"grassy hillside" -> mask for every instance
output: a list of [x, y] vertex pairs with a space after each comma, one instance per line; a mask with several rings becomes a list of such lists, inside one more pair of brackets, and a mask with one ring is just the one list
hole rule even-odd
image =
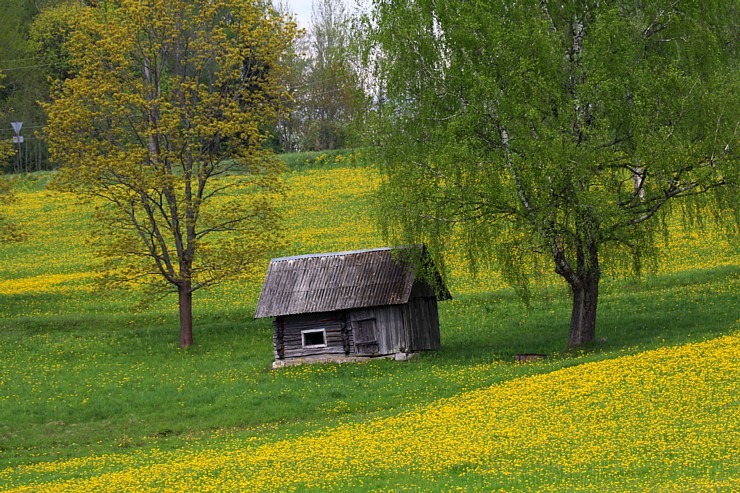
[[656, 350], [556, 371], [548, 374], [514, 379], [505, 383], [464, 393], [387, 417], [311, 431], [292, 438], [272, 440], [249, 439], [225, 441], [168, 453], [156, 451], [119, 457], [95, 457], [34, 466], [0, 474], [13, 492], [37, 491], [56, 492], [79, 491], [121, 492], [170, 491], [504, 491], [736, 491], [740, 484], [736, 436], [740, 413], [737, 397], [740, 392], [740, 337], [734, 334], [707, 342]]
[[[661, 480], [666, 486], [693, 482], [697, 490], [730, 488], [729, 475], [738, 476], [738, 463], [705, 456], [696, 446], [680, 457], [668, 438], [693, 427], [715, 447], [722, 439], [706, 420], [723, 423], [730, 436], [737, 431], [737, 390], [713, 368], [737, 379], [738, 341], [734, 336], [712, 342], [644, 354], [647, 350], [707, 340], [738, 331], [740, 266], [737, 247], [712, 227], [679, 234], [667, 244], [661, 270], [640, 280], [606, 278], [602, 286], [598, 335], [607, 339], [583, 352], [564, 351], [570, 306], [565, 289], [554, 277], [542, 280], [532, 307], [523, 307], [495, 274], [468, 275], [459, 254], [451, 255], [449, 285], [455, 299], [440, 305], [443, 349], [402, 364], [382, 361], [352, 365], [325, 365], [269, 371], [272, 355], [270, 321], [251, 319], [261, 280], [226, 284], [195, 296], [195, 348], [179, 351], [174, 298], [141, 305], [143, 293], [95, 291], [93, 270], [97, 260], [86, 242], [90, 206], [44, 189], [48, 175], [34, 175], [20, 183], [19, 202], [6, 212], [27, 231], [27, 242], [0, 247], [0, 489], [51, 481], [66, 491], [88, 491], [98, 480], [132, 489], [165, 489], [184, 466], [198, 491], [220, 490], [220, 481], [242, 478], [233, 468], [255, 462], [244, 470], [260, 478], [262, 451], [280, 461], [301, 459], [309, 472], [322, 463], [314, 455], [281, 457], [275, 452], [307, 443], [322, 448], [344, 434], [373, 437], [401, 451], [415, 450], [411, 438], [430, 445], [441, 431], [429, 420], [442, 409], [458, 409], [479, 427], [494, 425], [488, 420], [505, 415], [535, 430], [539, 419], [570, 407], [593, 405], [605, 424], [603, 432], [590, 425], [597, 442], [560, 439], [562, 429], [544, 441], [506, 438], [517, 451], [508, 469], [514, 476], [549, 484], [555, 480], [571, 485], [578, 465], [556, 464], [556, 455], [575, 456], [600, 442], [609, 454], [580, 464], [587, 473], [582, 488], [601, 481], [616, 490], [620, 479], [644, 471], [630, 488], [638, 492], [654, 472], [642, 459], [635, 461], [603, 445], [613, 442], [615, 430], [631, 426], [624, 440], [642, 433], [659, 445], [648, 449], [654, 459], [679, 464]], [[281, 255], [375, 247], [384, 245], [367, 212], [378, 177], [350, 156], [328, 158], [312, 155], [308, 163], [296, 160], [286, 178], [289, 190], [285, 205], [289, 244]], [[431, 482], [423, 462], [398, 462], [398, 468], [375, 467], [360, 441], [356, 449], [340, 451], [356, 458], [342, 478], [320, 469], [304, 483], [284, 483], [275, 490], [310, 489], [319, 484], [331, 489], [416, 491], [429, 482], [429, 491], [489, 488], [499, 484], [527, 491], [527, 483], [504, 483], [494, 460], [503, 449], [490, 449], [488, 459], [474, 460], [450, 447], [450, 454], [437, 448], [439, 482]], [[696, 389], [715, 395], [702, 416], [691, 407], [672, 407], [657, 397], [683, 395], [680, 375], [699, 375]], [[634, 393], [656, 406], [653, 411], [667, 420], [667, 428], [654, 429], [654, 422], [627, 414], [620, 400], [608, 396]], [[532, 365], [513, 364], [514, 353], [547, 352], [548, 361]], [[573, 394], [573, 375], [602, 377]], [[491, 411], [487, 419], [471, 418], [482, 409], [465, 411], [468, 400]], [[494, 444], [509, 436], [495, 428], [480, 439]], [[195, 460], [218, 456], [226, 462], [195, 468]], [[634, 387], [638, 381], [654, 381], [653, 394]], [[668, 364], [676, 354], [688, 354], [677, 367]], [[545, 470], [539, 467], [541, 457], [551, 457]], [[319, 473], [334, 479], [318, 484]], [[543, 395], [541, 407], [530, 399]], [[462, 440], [450, 434], [444, 443]], [[407, 484], [395, 481], [401, 475], [409, 478]], [[536, 382], [536, 392], [525, 391]]]

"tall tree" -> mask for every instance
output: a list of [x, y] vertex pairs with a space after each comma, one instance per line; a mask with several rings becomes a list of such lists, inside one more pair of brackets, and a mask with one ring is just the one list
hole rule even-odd
[[304, 123], [304, 148], [316, 150], [327, 150], [344, 147], [348, 142], [352, 123], [362, 109], [363, 93], [360, 87], [357, 71], [353, 65], [350, 44], [350, 17], [342, 0], [314, 0], [313, 6], [307, 66], [304, 84], [296, 92]]
[[70, 76], [69, 57], [66, 45], [72, 33], [74, 19], [81, 15], [81, 10], [87, 8], [80, 0], [67, 0], [45, 6], [34, 18], [29, 28], [29, 47], [33, 52], [38, 65], [38, 71], [46, 76], [47, 80], [58, 82], [62, 81]]
[[262, 0], [124, 0], [99, 3], [76, 18], [72, 36], [66, 46], [74, 76], [66, 79], [54, 93], [48, 109], [48, 139], [52, 155], [61, 165], [58, 187], [102, 201], [97, 237], [108, 260], [108, 277], [115, 282], [149, 282], [178, 292], [180, 319], [180, 346], [192, 345], [192, 292], [251, 270], [276, 240], [278, 215], [273, 202], [279, 188], [277, 160], [261, 146], [266, 136], [260, 128], [282, 114], [287, 96], [281, 83], [281, 57], [293, 40], [295, 25], [274, 14]]
[[60, 2], [71, 3], [72, 0], [42, 0], [31, 2], [24, 0], [0, 0], [0, 11], [4, 13], [0, 18], [0, 69], [6, 76], [3, 89], [0, 93], [0, 107], [4, 114], [0, 119], [0, 130], [7, 134], [12, 134], [10, 121], [22, 121], [24, 142], [20, 147], [20, 160], [14, 155], [12, 159], [8, 159], [5, 167], [20, 172], [39, 168], [46, 160], [46, 146], [35, 136], [35, 131], [41, 128], [45, 122], [45, 115], [36, 102], [40, 99], [47, 99], [49, 91], [49, 84], [46, 74], [46, 69], [52, 60], [39, 56], [30, 40], [30, 27], [35, 17], [41, 10]]
[[691, 214], [707, 203], [716, 211], [738, 208], [738, 136], [740, 108], [737, 5], [730, 1], [682, 2], [671, 0], [484, 1], [376, 0], [367, 22], [369, 30], [368, 61], [376, 66], [376, 83], [383, 88], [384, 101], [372, 136], [379, 141], [386, 179], [381, 195], [384, 220], [399, 242], [424, 241], [443, 252], [451, 235], [462, 236], [473, 261], [492, 260], [510, 282], [527, 294], [528, 271], [543, 255], [570, 287], [573, 302], [568, 341], [572, 347], [594, 340], [601, 268], [629, 258], [636, 270], [644, 258], [656, 255], [656, 235], [668, 210]]
[[[6, 215], [2, 213], [2, 208], [11, 204], [15, 201], [15, 196], [13, 192], [14, 181], [0, 177], [0, 243], [17, 240], [22, 236], [16, 224], [9, 220]], [[0, 141], [0, 160], [10, 156], [14, 153], [13, 148], [10, 141]], [[4, 77], [0, 72], [0, 89], [2, 89], [2, 81]]]
[[[284, 152], [295, 152], [302, 149], [303, 132], [305, 127], [303, 104], [305, 100], [306, 78], [309, 60], [307, 56], [309, 39], [305, 30], [301, 29], [297, 32], [292, 48], [282, 60], [285, 76], [284, 83], [291, 96], [288, 102], [289, 111], [287, 115], [277, 121], [271, 132], [273, 146], [277, 149]], [[281, 13], [287, 18], [292, 18], [291, 8], [286, 0], [277, 0], [274, 4], [276, 10]]]

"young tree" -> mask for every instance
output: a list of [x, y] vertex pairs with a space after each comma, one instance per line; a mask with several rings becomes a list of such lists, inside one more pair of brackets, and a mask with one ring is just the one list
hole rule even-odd
[[730, 2], [681, 2], [661, 0], [564, 1], [530, 0], [515, 2], [435, 2], [423, 0], [376, 0], [367, 22], [370, 31], [369, 60], [376, 65], [376, 80], [385, 97], [372, 137], [380, 141], [387, 182], [380, 194], [386, 226], [398, 232], [397, 242], [427, 242], [439, 253], [453, 234], [463, 237], [473, 261], [493, 260], [510, 282], [526, 293], [528, 273], [539, 257], [545, 256], [571, 288], [573, 305], [568, 342], [573, 347], [594, 340], [601, 266], [630, 258], [637, 270], [643, 258], [656, 255], [656, 234], [669, 207], [690, 214], [709, 202], [715, 211], [737, 208], [738, 165], [737, 150], [740, 80], [738, 69], [737, 7]]
[[[16, 198], [13, 192], [14, 181], [0, 176], [0, 244], [20, 240], [23, 236], [17, 225], [9, 219], [6, 215], [1, 212], [3, 207], [11, 205], [15, 202]], [[0, 156], [3, 155], [2, 149], [0, 149]]]
[[279, 189], [276, 160], [261, 145], [265, 137], [262, 127], [282, 114], [287, 96], [281, 83], [281, 57], [293, 40], [295, 25], [274, 14], [262, 0], [124, 0], [98, 3], [76, 18], [72, 35], [67, 45], [72, 75], [57, 87], [48, 109], [48, 140], [53, 158], [61, 165], [58, 184], [60, 188], [102, 201], [96, 235], [106, 257], [109, 277], [114, 282], [150, 282], [158, 286], [169, 286], [178, 292], [180, 319], [180, 346], [192, 345], [192, 294], [198, 289], [247, 273], [276, 241], [278, 214], [273, 202]]

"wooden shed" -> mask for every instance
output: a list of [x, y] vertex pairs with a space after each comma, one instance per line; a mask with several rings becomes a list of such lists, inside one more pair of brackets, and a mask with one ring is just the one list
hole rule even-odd
[[421, 259], [427, 270], [432, 272], [435, 286], [424, 280], [430, 276], [417, 276], [408, 263], [399, 259], [390, 248], [284, 257], [271, 260], [255, 313], [255, 318], [274, 317], [274, 367], [314, 361], [348, 361], [378, 357], [395, 357], [402, 360], [413, 352], [440, 349], [440, 337], [437, 301], [451, 298], [423, 246], [419, 246]]

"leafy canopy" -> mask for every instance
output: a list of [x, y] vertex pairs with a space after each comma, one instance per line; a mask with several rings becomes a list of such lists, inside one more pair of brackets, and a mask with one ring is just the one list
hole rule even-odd
[[738, 161], [737, 144], [740, 111], [736, 11], [730, 2], [548, 0], [443, 2], [427, 0], [377, 0], [366, 22], [370, 32], [366, 58], [375, 71], [377, 121], [370, 134], [379, 145], [387, 179], [380, 195], [382, 220], [399, 243], [427, 242], [437, 254], [460, 242], [473, 264], [490, 261], [527, 298], [530, 275], [548, 264], [570, 284], [574, 301], [570, 341], [573, 346], [593, 339], [602, 260], [617, 270], [628, 268], [638, 271], [645, 259], [656, 259], [660, 221], [681, 197], [688, 217], [700, 218], [709, 202], [714, 212], [737, 208]]
[[207, 285], [248, 272], [276, 240], [278, 215], [273, 201], [279, 192], [276, 161], [261, 145], [265, 138], [264, 125], [283, 114], [288, 96], [281, 81], [280, 59], [292, 42], [296, 26], [273, 13], [265, 2], [233, 0], [121, 0], [83, 9], [72, 21], [72, 34], [63, 49], [69, 54], [68, 77], [56, 87], [48, 110], [48, 141], [53, 158], [61, 165], [58, 187], [102, 200], [96, 239], [108, 264], [109, 279], [120, 282], [150, 282], [160, 287], [163, 280], [188, 293]]
[[371, 135], [380, 141], [387, 180], [383, 190], [386, 224], [403, 242], [424, 240], [442, 251], [452, 235], [461, 235], [473, 261], [494, 258], [514, 284], [526, 289], [527, 274], [541, 255], [560, 251], [575, 268], [580, 255], [588, 262], [590, 244], [621, 266], [636, 268], [646, 253], [655, 254], [657, 221], [647, 221], [659, 212], [668, 212], [668, 199], [707, 192], [723, 206], [732, 205], [737, 183], [738, 82], [737, 43], [732, 26], [732, 9], [727, 2], [598, 1], [441, 2], [435, 1], [377, 1], [368, 22], [372, 40], [368, 58], [378, 73], [378, 119]]

